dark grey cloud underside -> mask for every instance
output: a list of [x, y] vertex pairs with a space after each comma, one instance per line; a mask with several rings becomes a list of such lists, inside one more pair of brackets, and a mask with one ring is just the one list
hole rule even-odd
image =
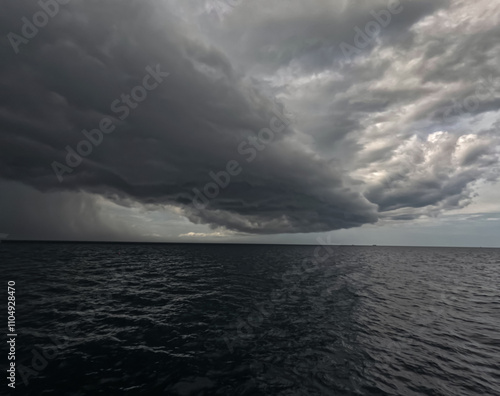
[[[83, 190], [107, 196], [120, 202], [130, 197], [142, 203], [155, 204], [175, 204], [184, 208], [189, 218], [194, 221], [246, 232], [265, 233], [321, 231], [356, 226], [377, 220], [376, 207], [359, 194], [344, 186], [338, 171], [284, 140], [291, 129], [282, 134], [250, 164], [237, 150], [239, 143], [268, 125], [274, 116], [270, 110], [272, 102], [239, 76], [223, 53], [183, 34], [183, 28], [165, 13], [159, 18], [160, 9], [151, 2], [136, 3], [132, 2], [76, 2], [61, 13], [15, 56], [3, 39], [1, 53], [5, 59], [1, 71], [2, 96], [0, 174], [5, 179], [20, 181], [43, 191]], [[60, 183], [50, 167], [53, 161], [64, 163], [66, 144], [74, 148], [83, 137], [80, 130], [94, 128], [104, 116], [112, 117], [118, 126], [87, 159]], [[122, 122], [110, 110], [110, 103], [142, 81], [146, 66], [158, 64], [171, 75]], [[209, 172], [223, 170], [232, 158], [241, 162], [244, 171], [204, 209], [195, 209], [185, 197], [193, 196], [192, 187], [201, 188], [210, 181]], [[0, 33], [4, 37], [10, 30], [19, 31], [15, 22], [22, 15], [31, 15], [37, 8], [20, 5], [1, 17], [9, 20]], [[213, 79], [195, 67], [200, 64], [214, 72], [218, 77]]]

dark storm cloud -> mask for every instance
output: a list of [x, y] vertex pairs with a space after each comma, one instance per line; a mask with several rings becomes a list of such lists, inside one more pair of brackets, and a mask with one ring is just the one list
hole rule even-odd
[[[317, 1], [312, 5], [305, 1], [246, 2], [227, 8], [222, 16], [208, 12], [213, 1], [73, 1], [61, 5], [34, 36], [12, 45], [12, 32], [21, 35], [24, 18], [31, 20], [41, 7], [37, 2], [8, 2], [0, 18], [0, 88], [0, 178], [25, 184], [52, 195], [93, 193], [123, 205], [176, 206], [191, 222], [255, 234], [318, 232], [359, 226], [386, 217], [405, 220], [465, 206], [473, 196], [472, 184], [479, 179], [496, 180], [498, 136], [477, 118], [498, 109], [499, 84], [498, 7], [483, 1], [471, 4], [460, 1]], [[105, 133], [82, 163], [67, 169], [67, 146], [75, 150], [86, 136], [81, 131], [98, 128], [103, 122], [114, 131]], [[210, 174], [227, 170], [230, 161], [237, 161], [240, 170], [213, 198], [205, 200]], [[356, 45], [358, 32], [389, 12], [390, 20], [365, 46]], [[274, 139], [267, 145], [254, 140], [264, 128], [274, 128]], [[357, 47], [353, 59], [346, 59], [341, 43]], [[147, 95], [140, 104], [124, 96], [143, 91]], [[298, 115], [297, 121], [288, 126], [283, 111]], [[275, 105], [275, 95], [285, 102], [285, 110]], [[156, 87], [144, 89], [147, 74]], [[61, 183], [51, 165], [58, 164]]]
[[[473, 184], [480, 180], [495, 180], [498, 175], [498, 129], [492, 134], [484, 134], [477, 118], [474, 122], [470, 117], [485, 116], [487, 112], [498, 111], [500, 76], [496, 65], [500, 59], [498, 30], [499, 6], [483, 2], [473, 4], [459, 1], [442, 3], [402, 2], [405, 11], [393, 17], [392, 21], [372, 44], [360, 50], [359, 57], [347, 65], [337, 65], [334, 59], [316, 64], [311, 83], [294, 86], [297, 70], [305, 71], [304, 64], [310, 65], [305, 56], [297, 57], [294, 62], [281, 65], [281, 74], [290, 74], [290, 79], [281, 78], [283, 91], [289, 96], [294, 108], [307, 107], [313, 115], [304, 120], [303, 126], [313, 136], [317, 152], [327, 158], [341, 160], [346, 172], [365, 181], [363, 193], [372, 202], [378, 204], [382, 217], [388, 216], [387, 212], [409, 212], [393, 217], [402, 220], [463, 207], [470, 203], [474, 195]], [[428, 139], [428, 135], [440, 130], [449, 130], [456, 134], [455, 138], [447, 133], [438, 139]], [[363, 27], [363, 23], [342, 13], [342, 17], [354, 26]], [[352, 44], [345, 36], [339, 39]], [[472, 138], [459, 140], [460, 136]]]
[[[223, 53], [189, 35], [163, 7], [147, 2], [73, 2], [50, 21], [29, 43], [20, 45], [17, 56], [4, 40], [2, 53], [5, 57], [1, 72], [3, 95], [1, 118], [1, 174], [3, 178], [22, 182], [43, 191], [67, 190], [86, 191], [123, 201], [129, 198], [145, 204], [175, 204], [183, 208], [193, 221], [254, 233], [300, 232], [320, 231], [355, 226], [376, 221], [376, 207], [344, 184], [338, 171], [291, 140], [292, 129], [283, 130], [267, 148], [253, 161], [238, 151], [239, 145], [273, 122], [272, 101], [264, 96], [237, 72]], [[97, 128], [103, 118], [110, 118], [116, 126], [80, 165], [64, 175], [61, 184], [50, 167], [54, 160], [66, 166], [67, 145], [75, 150], [83, 137], [81, 130]], [[228, 161], [233, 159], [240, 162], [244, 172], [204, 208], [195, 208], [186, 197], [193, 196], [193, 187], [201, 188], [210, 181], [209, 172], [224, 170]], [[143, 81], [147, 65], [171, 74], [121, 121], [119, 113], [110, 110], [110, 104]], [[36, 8], [18, 7], [10, 10], [14, 16], [32, 15]], [[16, 26], [10, 22], [1, 33], [4, 37]]]

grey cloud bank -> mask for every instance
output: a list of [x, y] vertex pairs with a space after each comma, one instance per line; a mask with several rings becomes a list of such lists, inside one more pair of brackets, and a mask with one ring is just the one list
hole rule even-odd
[[[63, 182], [63, 177], [65, 173], [72, 173], [74, 168], [82, 163], [82, 159], [92, 154], [94, 146], [99, 146], [102, 142], [105, 135], [113, 132], [116, 127], [113, 123], [112, 119], [108, 117], [104, 117], [99, 122], [99, 128], [89, 130], [83, 129], [82, 133], [87, 139], [80, 140], [76, 146], [76, 151], [68, 145], [65, 148], [67, 152], [64, 165], [57, 161], [53, 161], [51, 166], [59, 182]], [[110, 107], [112, 112], [118, 115], [118, 119], [123, 121], [129, 116], [131, 111], [135, 108], [148, 97], [148, 92], [157, 88], [170, 73], [161, 70], [160, 65], [156, 65], [156, 67], [146, 66], [147, 73], [144, 77], [141, 85], [137, 85], [131, 89], [130, 94], [122, 94], [120, 99], [117, 99], [112, 102]]]
[[[54, 235], [68, 235], [65, 216], [93, 219], [84, 233], [73, 232], [76, 237], [90, 238], [92, 228], [102, 228], [100, 199], [110, 201], [124, 208], [141, 207], [145, 212], [160, 211], [167, 206], [196, 226], [259, 235], [323, 232], [358, 227], [383, 221], [409, 221], [467, 207], [474, 200], [476, 184], [494, 185], [498, 175], [498, 109], [500, 98], [498, 86], [500, 51], [499, 6], [482, 0], [473, 4], [460, 1], [381, 1], [359, 4], [321, 0], [312, 7], [305, 1], [237, 2], [228, 5], [217, 20], [213, 20], [214, 2], [96, 1], [74, 1], [52, 3], [50, 20], [37, 28], [36, 38], [23, 36], [22, 18], [33, 24], [33, 16], [43, 8], [37, 3], [9, 2], [0, 18], [0, 54], [4, 62], [0, 65], [0, 187], [9, 188], [15, 183], [20, 205], [35, 205], [41, 194], [65, 203], [50, 222]], [[30, 229], [36, 213], [16, 218], [3, 216], [2, 232], [36, 236]], [[271, 98], [279, 98], [287, 112], [297, 115], [297, 120], [282, 129]], [[156, 74], [145, 72], [145, 65], [162, 65]], [[111, 226], [102, 235], [111, 235], [124, 227]], [[91, 216], [80, 213], [82, 198]], [[132, 228], [121, 235], [134, 238]]]

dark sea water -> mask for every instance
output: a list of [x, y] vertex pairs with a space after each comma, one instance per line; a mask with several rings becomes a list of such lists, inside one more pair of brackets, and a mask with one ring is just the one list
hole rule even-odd
[[[5, 291], [9, 280], [16, 281], [16, 361], [28, 382], [26, 386], [17, 372], [16, 394], [31, 395], [288, 395], [500, 395], [500, 249], [369, 247], [331, 247], [329, 251], [311, 246], [88, 244], [0, 244], [0, 276]], [[7, 350], [3, 342], [2, 367], [7, 368]], [[4, 378], [0, 393], [10, 391]]]

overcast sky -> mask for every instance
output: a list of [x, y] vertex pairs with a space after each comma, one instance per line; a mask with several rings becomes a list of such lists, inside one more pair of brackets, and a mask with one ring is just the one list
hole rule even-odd
[[13, 239], [41, 239], [281, 243], [310, 243], [412, 245], [500, 246], [499, 156], [500, 152], [500, 2], [487, 0], [405, 0], [401, 1], [293, 0], [46, 0], [38, 1], [3, 1], [0, 26], [0, 231]]

